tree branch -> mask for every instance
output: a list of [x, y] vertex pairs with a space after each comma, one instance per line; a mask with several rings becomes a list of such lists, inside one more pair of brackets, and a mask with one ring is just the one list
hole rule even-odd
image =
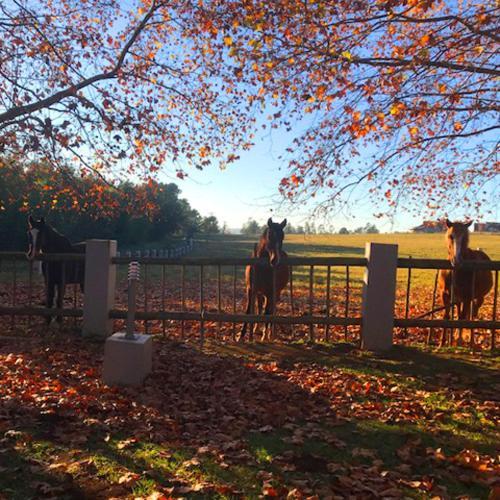
[[121, 51], [117, 61], [113, 68], [109, 71], [101, 73], [85, 79], [80, 82], [39, 101], [22, 106], [15, 107], [8, 110], [0, 115], [0, 123], [12, 120], [20, 116], [32, 113], [48, 107], [60, 101], [65, 98], [76, 94], [80, 90], [98, 82], [115, 78], [124, 64], [125, 59], [130, 49], [136, 41], [159, 6], [154, 2], [142, 20], [133, 32], [130, 38]]

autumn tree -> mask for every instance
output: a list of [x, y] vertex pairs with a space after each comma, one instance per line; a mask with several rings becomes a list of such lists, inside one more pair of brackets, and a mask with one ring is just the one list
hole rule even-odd
[[[141, 244], [148, 242], [162, 243], [169, 240], [174, 236], [192, 236], [208, 227], [212, 231], [218, 224], [217, 219], [209, 216], [204, 218], [183, 199], [179, 187], [173, 183], [120, 183], [115, 190], [97, 177], [90, 175], [81, 177], [69, 168], [54, 170], [49, 164], [35, 162], [23, 163], [15, 161], [4, 161], [0, 160], [0, 248], [21, 250], [26, 248], [27, 212], [36, 216], [44, 215], [47, 221], [73, 241], [79, 241], [91, 238], [116, 238], [122, 246]], [[129, 208], [137, 206], [142, 207], [140, 212]], [[144, 212], [150, 206], [150, 213]]]
[[125, 3], [118, 0], [10, 0], [0, 3], [0, 154], [42, 159], [56, 168], [69, 163], [74, 167], [96, 173], [109, 181], [132, 174], [142, 178], [151, 176], [161, 168], [184, 178], [188, 166], [203, 168], [214, 162], [224, 166], [237, 158], [235, 151], [249, 147], [247, 126], [253, 122], [246, 102], [234, 85], [234, 68], [225, 59], [224, 50], [216, 50], [205, 43], [207, 39], [217, 38], [218, 31], [209, 13], [198, 1], [139, 0]]
[[220, 13], [224, 11], [227, 43], [231, 45], [231, 54], [243, 74], [253, 75], [261, 88], [255, 97], [271, 108], [271, 126], [290, 129], [297, 119], [304, 132], [295, 139], [287, 154], [289, 172], [281, 182], [281, 192], [296, 203], [320, 193], [323, 206], [329, 207], [352, 198], [352, 190], [368, 181], [362, 195], [369, 190], [373, 199], [386, 200], [390, 208], [413, 205], [417, 211], [441, 212], [443, 207], [467, 206], [483, 212], [498, 179], [498, 81], [499, 71], [498, 7], [494, 0], [453, 2], [427, 0], [327, 1], [277, 0], [272, 2], [220, 0]]
[[237, 151], [248, 148], [252, 140], [253, 111], [260, 105], [271, 118], [271, 127], [302, 130], [286, 153], [290, 172], [281, 180], [281, 193], [297, 203], [316, 194], [325, 207], [350, 198], [351, 190], [367, 181], [370, 194], [386, 200], [391, 208], [407, 204], [430, 212], [452, 204], [480, 209], [498, 178], [498, 101], [495, 80], [498, 76], [498, 10], [494, 0], [453, 2], [425, 0], [329, 1], [277, 0], [269, 3], [255, 0], [215, 0], [207, 3], [191, 0], [137, 0], [126, 4], [117, 0], [12, 0], [0, 3], [0, 153], [41, 158], [56, 166], [68, 162], [109, 179], [132, 173], [148, 177], [163, 168], [184, 178], [187, 165], [203, 168], [216, 161], [223, 166], [237, 158]]

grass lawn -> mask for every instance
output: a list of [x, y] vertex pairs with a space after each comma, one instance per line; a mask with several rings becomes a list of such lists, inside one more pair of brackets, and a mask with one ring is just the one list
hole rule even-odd
[[[304, 235], [286, 234], [283, 247], [290, 255], [303, 257], [340, 256], [354, 257], [363, 256], [366, 242], [398, 244], [400, 257], [429, 258], [447, 258], [447, 253], [443, 234], [405, 233], [394, 233], [392, 234]], [[192, 256], [242, 257], [251, 255], [254, 243], [258, 241], [258, 236], [232, 235], [217, 235], [197, 240], [198, 244]], [[494, 261], [500, 259], [500, 234], [490, 233], [471, 233], [470, 240], [470, 248], [482, 248]]]

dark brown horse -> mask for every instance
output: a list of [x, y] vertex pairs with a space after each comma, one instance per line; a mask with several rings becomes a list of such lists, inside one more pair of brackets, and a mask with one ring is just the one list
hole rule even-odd
[[[43, 217], [36, 221], [30, 214], [28, 221], [28, 234], [29, 246], [27, 255], [28, 259], [32, 260], [40, 254], [63, 253], [85, 253], [85, 243], [81, 243], [73, 245], [65, 236], [56, 231], [53, 227], [46, 223]], [[84, 287], [84, 263], [77, 261], [42, 261], [42, 272], [45, 279], [46, 295], [46, 308], [52, 308], [57, 286], [57, 308], [62, 309], [65, 290], [65, 285], [73, 283], [79, 284], [82, 291]], [[62, 317], [57, 315], [57, 321], [61, 323]], [[47, 323], [50, 323], [52, 317], [48, 316]]]
[[[253, 257], [265, 259], [269, 262], [265, 265], [247, 265], [245, 274], [247, 303], [246, 314], [253, 314], [255, 310], [255, 305], [257, 301], [258, 314], [262, 314], [264, 308], [266, 316], [274, 312], [275, 306], [279, 300], [281, 292], [288, 283], [289, 275], [289, 269], [288, 265], [281, 263], [281, 258], [288, 256], [282, 249], [286, 219], [279, 223], [274, 223], [270, 217], [266, 228], [260, 238], [259, 243], [254, 247]], [[271, 334], [270, 324], [266, 323], [262, 339], [266, 339], [266, 332], [269, 339]], [[239, 340], [243, 342], [247, 329], [248, 323], [244, 322]], [[253, 340], [254, 324], [250, 328], [250, 335]], [[275, 285], [273, 288], [273, 273], [275, 277]]]
[[[448, 256], [453, 270], [440, 270], [438, 283], [441, 297], [445, 311], [444, 319], [449, 319], [451, 310], [456, 304], [459, 319], [475, 319], [486, 295], [491, 289], [493, 284], [492, 271], [467, 269], [462, 268], [463, 260], [490, 261], [488, 255], [480, 250], [473, 250], [468, 247], [469, 241], [469, 227], [473, 221], [465, 223], [453, 222], [446, 220], [447, 229], [445, 237], [448, 249]], [[447, 328], [444, 328], [441, 335], [440, 346], [444, 346]], [[474, 346], [474, 333], [471, 328], [470, 343]], [[460, 329], [458, 342], [462, 344], [462, 333]], [[450, 330], [450, 344], [454, 332]]]

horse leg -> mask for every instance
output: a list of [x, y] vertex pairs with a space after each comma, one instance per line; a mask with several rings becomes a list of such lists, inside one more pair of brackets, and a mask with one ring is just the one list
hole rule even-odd
[[[451, 305], [450, 295], [447, 293], [442, 293], [442, 300], [445, 308], [444, 313], [444, 317], [442, 318], [446, 320], [450, 319], [450, 303]], [[442, 348], [445, 344], [448, 331], [448, 328], [444, 327], [443, 328], [441, 334], [439, 345], [439, 348]]]
[[[269, 315], [272, 314], [273, 310], [273, 298], [271, 294], [270, 296], [266, 296], [265, 311], [265, 315]], [[272, 325], [271, 327], [271, 322], [267, 321], [265, 325], [265, 330], [263, 338], [263, 340], [265, 340], [267, 336], [267, 341], [271, 341], [271, 331]]]
[[484, 301], [484, 297], [480, 296], [475, 298], [472, 302], [472, 312], [471, 317], [472, 319], [476, 319], [478, 315], [479, 310], [482, 305]]
[[[65, 293], [65, 284], [61, 282], [57, 284], [57, 300], [56, 304], [58, 309], [63, 309], [63, 304]], [[56, 321], [60, 324], [62, 323], [62, 317], [63, 316], [59, 315], [56, 317]]]
[[[263, 312], [266, 299], [265, 295], [259, 294], [257, 297], [257, 314], [260, 316]], [[263, 337], [261, 338], [261, 342], [263, 340], [265, 333], [265, 326], [264, 324], [264, 328]], [[252, 326], [254, 326], [254, 332], [256, 328], [257, 329], [258, 324], [256, 323]]]
[[[254, 308], [254, 296], [252, 288], [249, 286], [247, 286], [246, 293], [247, 297], [247, 301], [246, 312], [247, 315], [252, 313]], [[248, 322], [244, 322], [242, 328], [239, 339], [240, 342], [243, 342], [248, 326]], [[253, 327], [252, 325], [251, 332], [251, 336], [253, 336]]]
[[[465, 319], [464, 314], [466, 307], [465, 305], [467, 301], [466, 300], [457, 304], [457, 318], [460, 319]], [[457, 328], [456, 346], [461, 347], [463, 344], [463, 328], [459, 328], [458, 330]]]
[[[479, 310], [482, 305], [484, 301], [484, 297], [479, 296], [472, 300], [470, 306], [471, 304], [471, 310], [470, 319], [473, 320], [477, 318]], [[472, 326], [470, 330], [471, 340], [471, 347], [474, 348], [475, 346], [475, 332], [473, 327]]]
[[[55, 294], [55, 283], [50, 277], [47, 281], [46, 290], [46, 307], [50, 309], [53, 307], [54, 296]], [[46, 325], [50, 325], [52, 318], [53, 317], [49, 315], [46, 319]]]
[[[252, 298], [251, 314], [255, 314], [255, 309], [256, 303], [257, 301], [257, 308], [260, 299], [260, 295], [257, 293], [255, 293]], [[252, 342], [254, 341], [254, 335], [255, 331], [258, 327], [257, 323], [254, 322], [249, 325], [250, 332], [249, 337], [249, 341]]]

